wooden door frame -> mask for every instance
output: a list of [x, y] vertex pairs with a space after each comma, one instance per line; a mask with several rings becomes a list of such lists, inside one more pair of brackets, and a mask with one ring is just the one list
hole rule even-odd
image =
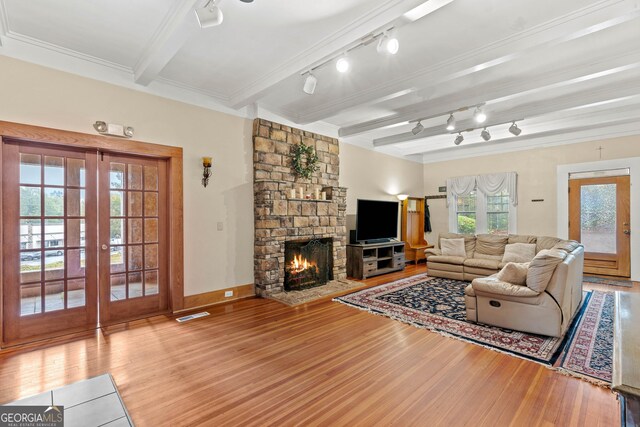
[[[568, 187], [570, 174], [584, 172], [604, 171], [618, 169], [629, 168], [631, 184], [630, 204], [631, 210], [631, 228], [636, 227], [640, 222], [640, 192], [634, 190], [640, 183], [640, 157], [627, 157], [608, 160], [601, 160], [589, 162], [557, 165], [556, 170], [556, 228], [557, 237], [568, 239], [569, 197]], [[640, 233], [631, 232], [631, 280], [640, 281], [640, 245]], [[613, 141], [606, 144], [614, 144]], [[549, 197], [553, 200], [553, 194]]]
[[[53, 146], [110, 152], [115, 154], [134, 155], [166, 159], [168, 171], [168, 182], [167, 193], [169, 206], [168, 211], [168, 239], [169, 261], [168, 275], [169, 279], [169, 309], [175, 312], [182, 309], [184, 305], [184, 286], [183, 195], [183, 152], [182, 148], [132, 140], [55, 129], [10, 122], [0, 121], [0, 141], [4, 146], [5, 140], [36, 143]], [[3, 219], [2, 215], [3, 205], [2, 183], [0, 180], [0, 244], [0, 260], [3, 256]], [[0, 262], [0, 325], [4, 325], [3, 300], [3, 266]], [[3, 328], [0, 328], [0, 343], [4, 343]], [[0, 148], [0, 164], [2, 164], [2, 152]]]

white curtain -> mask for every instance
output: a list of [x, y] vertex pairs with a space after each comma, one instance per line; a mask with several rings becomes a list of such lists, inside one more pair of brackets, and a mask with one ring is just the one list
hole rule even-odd
[[509, 173], [489, 174], [476, 176], [477, 189], [485, 194], [485, 195], [490, 196], [497, 194], [504, 190], [508, 190], [510, 201], [512, 206], [517, 206], [517, 175], [514, 171]]
[[464, 176], [462, 177], [448, 178], [446, 182], [447, 186], [447, 206], [450, 206], [451, 201], [455, 200], [456, 195], [461, 197], [469, 195], [476, 187], [477, 176]]

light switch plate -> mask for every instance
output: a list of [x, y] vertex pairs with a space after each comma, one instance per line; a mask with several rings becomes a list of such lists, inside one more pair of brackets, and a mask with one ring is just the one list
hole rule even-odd
[[217, 231], [223, 231], [224, 227], [223, 222], [217, 222]]

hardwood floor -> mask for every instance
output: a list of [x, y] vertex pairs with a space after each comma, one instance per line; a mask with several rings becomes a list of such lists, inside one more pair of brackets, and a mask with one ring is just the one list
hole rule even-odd
[[[180, 324], [170, 318], [158, 317], [110, 327], [68, 342], [50, 343], [45, 347], [4, 350], [0, 352], [0, 402], [6, 402], [107, 372], [112, 374], [136, 426], [253, 425], [492, 425], [575, 425], [614, 426], [620, 423], [616, 397], [609, 390], [557, 373], [538, 364], [449, 338], [327, 300], [293, 308], [266, 299], [248, 299], [208, 308], [211, 316]], [[369, 279], [366, 285], [374, 285], [425, 271], [425, 266], [409, 266], [405, 272]]]

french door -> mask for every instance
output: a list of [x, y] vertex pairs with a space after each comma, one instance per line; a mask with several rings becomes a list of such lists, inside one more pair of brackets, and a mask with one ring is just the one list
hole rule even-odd
[[569, 180], [569, 234], [570, 238], [581, 242], [585, 248], [584, 270], [586, 273], [624, 277], [630, 277], [630, 177], [626, 176], [616, 176], [573, 179]]
[[54, 148], [16, 142], [4, 142], [2, 155], [3, 241], [3, 342], [17, 343], [95, 327], [104, 324], [161, 312], [167, 309], [166, 169], [164, 160], [119, 157], [72, 149]]
[[99, 162], [100, 194], [99, 198], [100, 290], [100, 323], [111, 323], [155, 313], [166, 310], [168, 305], [167, 285], [166, 184], [166, 169], [164, 161], [139, 157], [125, 157], [104, 153]]

